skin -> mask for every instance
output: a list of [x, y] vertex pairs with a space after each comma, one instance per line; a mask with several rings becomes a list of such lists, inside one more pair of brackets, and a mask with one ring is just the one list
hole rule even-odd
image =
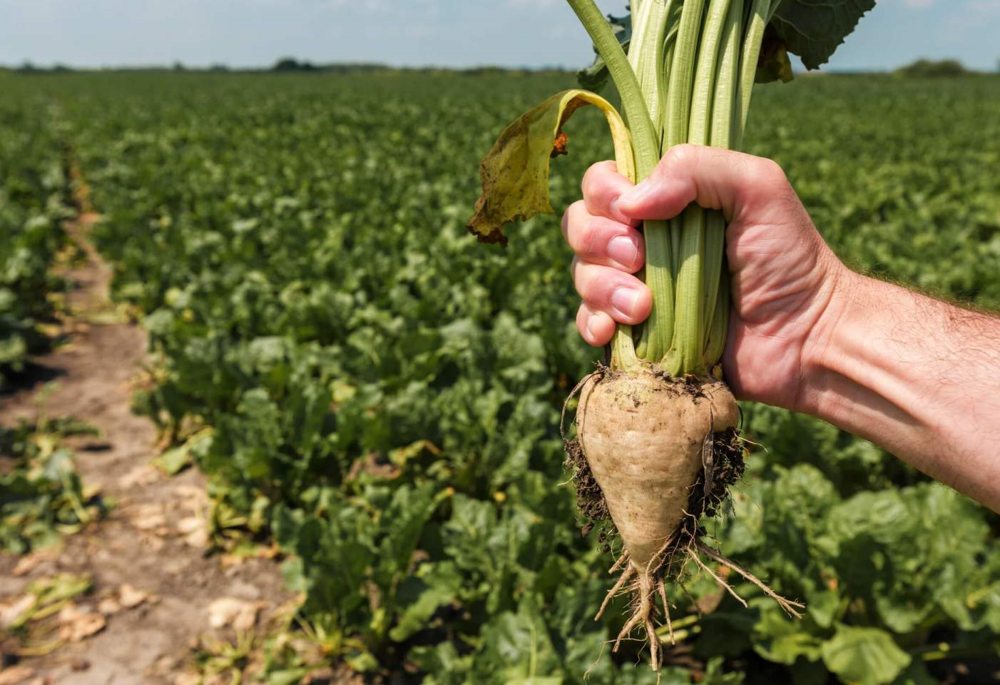
[[1000, 317], [959, 307], [850, 271], [825, 243], [780, 167], [770, 160], [730, 151], [684, 145], [671, 149], [648, 179], [636, 186], [617, 172], [613, 161], [592, 166], [583, 180], [583, 199], [570, 206], [563, 217], [563, 233], [576, 254], [571, 270], [582, 301], [576, 325], [589, 345], [602, 346], [611, 340], [616, 323], [637, 324], [649, 317], [651, 292], [635, 275], [645, 263], [640, 220], [673, 218], [691, 203], [722, 211], [727, 220], [727, 254], [732, 275], [732, 308], [728, 342], [723, 364], [726, 378], [737, 397], [807, 413], [874, 442], [928, 474], [1000, 512], [1000, 374]]

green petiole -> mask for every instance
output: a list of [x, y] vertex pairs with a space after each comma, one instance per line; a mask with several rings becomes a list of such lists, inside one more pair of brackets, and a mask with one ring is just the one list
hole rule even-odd
[[736, 150], [742, 146], [742, 139], [748, 119], [753, 87], [755, 80], [765, 29], [774, 9], [782, 0], [752, 0], [752, 4], [746, 33], [743, 43], [740, 64], [739, 99], [740, 108], [731, 143]]
[[[662, 364], [671, 375], [708, 373], [703, 361], [705, 344], [706, 318], [703, 314], [710, 304], [705, 301], [706, 254], [722, 252], [717, 244], [709, 245], [706, 212], [701, 207], [693, 206], [684, 211], [679, 225], [680, 237], [679, 269], [677, 274], [676, 297], [677, 322], [674, 328], [674, 338], [670, 349]], [[719, 51], [726, 19], [729, 12], [730, 0], [711, 0], [702, 24], [690, 40], [692, 49], [697, 39], [697, 53], [690, 103], [690, 111], [686, 141], [704, 146], [709, 142], [712, 108], [716, 86]], [[721, 244], [725, 235], [713, 234], [710, 242]], [[682, 16], [681, 36], [686, 27]], [[714, 299], [709, 306], [714, 312], [715, 304]]]
[[[652, 172], [660, 158], [660, 137], [650, 118], [648, 102], [658, 103], [658, 79], [646, 84], [647, 99], [633, 68], [596, 4], [591, 0], [567, 0], [583, 24], [605, 62], [621, 98], [623, 109], [631, 131], [636, 162], [636, 181], [641, 181]], [[673, 275], [671, 270], [672, 256], [665, 222], [646, 222], [644, 229], [646, 248], [645, 279], [653, 294], [653, 312], [643, 327], [643, 338], [640, 342], [639, 356], [648, 359], [658, 351], [648, 349], [645, 338], [652, 331], [657, 331], [656, 339], [670, 339], [673, 321]], [[669, 13], [662, 0], [645, 0], [643, 5], [646, 9], [643, 32], [644, 40], [638, 48], [637, 64], [655, 64], [656, 56], [662, 55], [663, 33]], [[627, 343], [619, 339], [624, 333], [619, 329], [612, 344], [613, 362], [628, 364], [631, 360]]]
[[620, 95], [624, 112], [631, 134], [636, 163], [637, 180], [642, 180], [654, 169], [659, 160], [659, 147], [649, 112], [635, 73], [613, 32], [593, 0], [567, 0], [593, 41], [596, 49], [605, 61], [612, 79]]
[[[619, 92], [635, 148], [636, 180], [642, 180], [670, 147], [684, 143], [730, 148], [741, 144], [764, 31], [775, 5], [771, 0], [643, 0], [633, 4], [633, 32], [627, 58], [593, 0], [568, 0], [590, 35]], [[623, 357], [622, 348], [674, 375], [707, 375], [718, 365], [724, 346], [728, 321], [727, 275], [724, 267], [725, 221], [720, 213], [693, 206], [671, 221], [648, 221], [644, 223], [647, 257], [643, 278], [653, 293], [653, 310], [632, 349], [616, 338], [614, 357]]]
[[[737, 107], [739, 80], [740, 54], [744, 9], [741, 2], [734, 1], [730, 5], [724, 28], [722, 50], [718, 67], [718, 86], [715, 90], [709, 145], [715, 147], [730, 149], [737, 132], [742, 128]], [[724, 264], [726, 222], [720, 211], [709, 211], [707, 219], [705, 265], [705, 306], [703, 313], [707, 335], [705, 342], [704, 359], [707, 367], [711, 368], [721, 356], [728, 327], [728, 295], [727, 284], [722, 282], [727, 275]], [[723, 299], [727, 302], [725, 308], [719, 306]]]

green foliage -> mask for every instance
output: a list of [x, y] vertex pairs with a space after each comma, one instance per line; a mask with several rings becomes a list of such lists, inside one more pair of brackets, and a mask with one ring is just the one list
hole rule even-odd
[[840, 626], [833, 638], [823, 645], [822, 652], [824, 662], [831, 671], [839, 676], [843, 681], [863, 685], [875, 685], [892, 682], [911, 661], [911, 657], [899, 648], [887, 632], [877, 629]]
[[862, 17], [875, 6], [877, 0], [826, 0], [819, 2], [812, 0], [781, 0], [773, 14], [772, 25], [787, 50], [801, 57], [803, 64], [809, 69], [816, 69], [825, 64], [847, 36], [851, 34]]
[[[64, 195], [67, 185], [62, 166], [62, 147], [46, 99], [28, 96], [23, 98], [0, 98], [0, 388], [5, 384], [6, 376], [22, 369], [28, 355], [44, 348], [46, 340], [37, 327], [52, 317], [53, 309], [48, 294], [59, 286], [48, 271], [56, 253], [66, 242], [60, 222], [68, 216]], [[5, 93], [15, 77], [0, 75], [0, 87]]]
[[[578, 302], [567, 274], [569, 255], [554, 218], [536, 218], [511, 233], [511, 249], [482, 248], [462, 228], [479, 189], [472, 170], [502, 124], [566, 84], [566, 75], [382, 74], [362, 76], [89, 75], [44, 78], [44, 89], [57, 95], [101, 212], [100, 246], [116, 266], [115, 294], [145, 311], [161, 381], [138, 404], [165, 428], [205, 426], [163, 465], [173, 470], [193, 461], [211, 475], [218, 532], [276, 538], [287, 553], [288, 582], [307, 596], [299, 620], [327, 658], [362, 671], [433, 683], [653, 683], [634, 651], [612, 660], [604, 642], [620, 628], [621, 612], [613, 609], [601, 624], [591, 619], [609, 583], [610, 554], [578, 532], [557, 427], [563, 398], [600, 355], [581, 344], [571, 322]], [[751, 608], [719, 595], [712, 582], [671, 589], [676, 621], [687, 621], [676, 655], [685, 666], [665, 670], [662, 682], [826, 682], [934, 682], [948, 674], [949, 654], [995, 654], [1000, 633], [1000, 570], [995, 517], [867, 443], [813, 420], [758, 406], [746, 406], [746, 435], [761, 445], [735, 495], [733, 515], [707, 525], [726, 553], [809, 610], [802, 622], [789, 621], [751, 586], [736, 586]], [[985, 307], [1000, 307], [1000, 177], [982, 171], [1000, 166], [1000, 80], [983, 78], [925, 84], [898, 79], [815, 78], [756, 93], [747, 146], [781, 161], [837, 253], [859, 268]], [[552, 202], [559, 208], [576, 199], [585, 166], [612, 155], [599, 113], [582, 110], [567, 127], [572, 154], [553, 163]], [[269, 664], [277, 682], [301, 672], [302, 664], [276, 655]]]

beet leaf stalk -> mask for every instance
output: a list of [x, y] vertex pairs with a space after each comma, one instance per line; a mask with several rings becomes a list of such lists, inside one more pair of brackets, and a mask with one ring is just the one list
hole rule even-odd
[[[666, 150], [682, 142], [730, 148], [742, 140], [744, 110], [748, 108], [764, 31], [743, 29], [747, 18], [752, 28], [764, 25], [771, 9], [771, 0], [758, 0], [749, 4], [739, 0], [644, 0], [638, 5], [628, 56], [621, 48], [610, 27], [592, 0], [567, 0], [590, 36], [621, 96], [622, 106], [634, 138], [637, 181], [648, 175]], [[672, 376], [705, 376], [717, 369], [723, 351], [728, 321], [728, 290], [724, 286], [724, 222], [720, 214], [693, 207], [673, 222], [650, 221], [643, 225], [648, 259], [643, 277], [653, 293], [653, 312], [640, 331], [619, 330], [613, 343], [612, 368], [630, 368], [639, 360], [653, 363]], [[656, 138], [656, 155], [648, 155], [650, 137]], [[616, 339], [628, 335], [637, 354], [629, 354], [629, 342]]]
[[[720, 372], [729, 318], [728, 272], [725, 262], [725, 218], [718, 212], [692, 206], [670, 221], [645, 221], [646, 264], [642, 276], [654, 295], [651, 315], [640, 327], [618, 326], [611, 344], [610, 363], [582, 381], [576, 419], [577, 439], [566, 441], [568, 462], [574, 469], [582, 511], [600, 525], [611, 524], [622, 545], [611, 572], [619, 574], [597, 616], [621, 593], [632, 598], [614, 649], [637, 628], [645, 631], [654, 670], [660, 665], [660, 642], [654, 621], [659, 610], [670, 634], [670, 603], [665, 582], [682, 574], [685, 567], [701, 569], [737, 596], [709, 563], [724, 565], [758, 587], [794, 617], [801, 605], [785, 600], [749, 573], [704, 543], [700, 517], [713, 514], [743, 471], [743, 447], [738, 435], [738, 407]], [[548, 193], [550, 158], [567, 151], [563, 125], [577, 108], [590, 104], [602, 109], [611, 131], [619, 171], [637, 183], [650, 175], [669, 148], [685, 143], [737, 149], [742, 145], [754, 82], [792, 78], [788, 52], [798, 54], [809, 69], [823, 64], [876, 0], [632, 0], [631, 17], [607, 20], [592, 0], [567, 0], [594, 44], [598, 60], [583, 75], [590, 86], [609, 76], [620, 96], [622, 115], [606, 100], [587, 90], [570, 90], [550, 98], [505, 128], [480, 167], [483, 189], [469, 227], [482, 241], [505, 243], [503, 224], [551, 210]]]

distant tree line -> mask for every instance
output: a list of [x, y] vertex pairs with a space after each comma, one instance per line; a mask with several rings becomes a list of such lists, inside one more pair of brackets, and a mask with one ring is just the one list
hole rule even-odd
[[896, 70], [897, 75], [912, 77], [956, 77], [976, 73], [966, 68], [959, 60], [953, 59], [938, 60], [920, 59]]
[[311, 62], [290, 57], [285, 57], [276, 61], [270, 70], [274, 72], [314, 72], [337, 73], [376, 71], [392, 69], [384, 64], [374, 63], [338, 63], [317, 65]]
[[[264, 71], [279, 72], [311, 72], [338, 73], [389, 70], [394, 68], [382, 64], [372, 63], [356, 63], [316, 64], [287, 57], [278, 60], [271, 67], [259, 68], [233, 68], [226, 64], [218, 63], [203, 67], [191, 67], [178, 60], [168, 66], [156, 65], [114, 67], [95, 69], [99, 71], [162, 71], [185, 72], [260, 72]], [[26, 74], [64, 73], [76, 71], [76, 69], [62, 64], [49, 66], [40, 66], [28, 61], [17, 66], [11, 67], [0, 65], [0, 71], [10, 71]], [[83, 68], [79, 71], [94, 71], [94, 69]]]
[[21, 73], [65, 73], [73, 71], [71, 67], [61, 64], [55, 64], [49, 67], [43, 67], [37, 66], [30, 61], [26, 61], [12, 70]]
[[[234, 68], [222, 63], [213, 64], [207, 67], [189, 67], [178, 60], [168, 67], [156, 66], [118, 67], [107, 69], [113, 71], [156, 71], [171, 70], [176, 72], [193, 71], [226, 72], [255, 72], [268, 71], [278, 73], [348, 73], [386, 71], [457, 71], [473, 76], [500, 73], [519, 73], [558, 72], [563, 70], [550, 68], [534, 69], [524, 69], [484, 66], [461, 69], [448, 69], [431, 67], [421, 68], [398, 68], [378, 63], [341, 63], [319, 64], [290, 57], [281, 57], [269, 68]], [[981, 73], [967, 68], [957, 59], [932, 60], [920, 59], [893, 71], [897, 75], [907, 77], [953, 77]], [[72, 67], [57, 63], [51, 66], [39, 66], [27, 61], [16, 67], [0, 66], [0, 71], [11, 71], [28, 74], [63, 73], [75, 71]], [[1000, 60], [997, 61], [997, 72], [1000, 72]]]

